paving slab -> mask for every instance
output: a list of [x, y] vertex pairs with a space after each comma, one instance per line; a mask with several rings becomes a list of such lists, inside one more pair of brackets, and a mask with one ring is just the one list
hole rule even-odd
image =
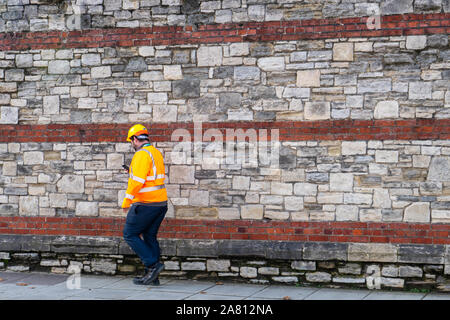
[[381, 292], [372, 292], [363, 299], [366, 300], [421, 300], [425, 295], [424, 293], [420, 293], [398, 292], [388, 292], [385, 291]]
[[307, 300], [362, 300], [371, 292], [367, 290], [357, 290], [341, 289], [321, 288], [304, 299]]
[[282, 298], [288, 297], [293, 300], [302, 300], [309, 296], [318, 290], [317, 288], [300, 287], [284, 286], [276, 285], [272, 285], [250, 296], [253, 298], [280, 299], [284, 299]]
[[80, 278], [80, 284], [81, 288], [86, 289], [93, 289], [102, 288], [108, 285], [110, 286], [111, 285], [124, 279], [123, 277], [115, 276], [99, 276], [85, 275], [81, 275]]
[[32, 276], [33, 275], [29, 273], [11, 272], [0, 272], [0, 277], [2, 280], [0, 283], [1, 284], [6, 284], [19, 282], [23, 282], [22, 280], [28, 277]]
[[[138, 285], [134, 284], [133, 281], [133, 277], [128, 277], [118, 281], [112, 282], [105, 285], [101, 288], [118, 289], [126, 289], [144, 291], [149, 290], [147, 289], [152, 288], [155, 286]], [[167, 279], [160, 278], [160, 285], [162, 286], [166, 284], [171, 280]]]
[[96, 299], [118, 300], [122, 300], [137, 294], [136, 293], [136, 290], [132, 290], [118, 289], [114, 290], [102, 288], [96, 289], [85, 289], [77, 290], [76, 294], [68, 298], [74, 299], [73, 298], [81, 300]]
[[423, 298], [423, 300], [450, 300], [450, 294], [431, 293], [430, 293]]
[[216, 284], [212, 287], [204, 290], [207, 294], [216, 295], [231, 296], [238, 295], [243, 297], [247, 297], [256, 294], [261, 291], [268, 287], [267, 285], [252, 285], [248, 284], [226, 283], [221, 284]]
[[182, 292], [192, 293], [193, 294], [201, 292], [199, 291], [204, 291], [214, 286], [215, 284], [214, 282], [210, 282], [191, 280], [172, 280], [161, 286], [156, 286], [151, 288], [151, 290], [158, 291]]
[[195, 294], [190, 296], [185, 299], [188, 300], [242, 300], [246, 297], [244, 296], [240, 296], [236, 295], [234, 296], [228, 295], [224, 295], [206, 294], [198, 293], [200, 294]]
[[125, 299], [126, 300], [183, 300], [187, 298], [192, 295], [192, 293], [180, 292], [173, 292], [155, 291], [151, 291], [151, 289], [148, 291], [142, 291]]

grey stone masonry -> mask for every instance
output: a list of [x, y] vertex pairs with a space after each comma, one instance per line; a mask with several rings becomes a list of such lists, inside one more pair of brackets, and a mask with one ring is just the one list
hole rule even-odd
[[[421, 140], [405, 141], [388, 140], [378, 141], [282, 141], [279, 148], [278, 167], [273, 168], [271, 163], [254, 166], [246, 164], [250, 150], [236, 154], [232, 165], [227, 162], [231, 159], [225, 144], [221, 156], [207, 157], [205, 151], [211, 148], [211, 144], [205, 142], [201, 146], [201, 161], [195, 165], [187, 163], [200, 150], [198, 146], [191, 150], [191, 158], [178, 159], [179, 147], [175, 142], [158, 142], [153, 144], [163, 153], [166, 167], [166, 184], [170, 201], [167, 217], [187, 219], [239, 219], [301, 221], [351, 221], [374, 222], [445, 223], [450, 222], [450, 211], [448, 194], [450, 190], [450, 143], [445, 140]], [[124, 216], [120, 206], [125, 195], [128, 177], [121, 168], [124, 163], [129, 164], [133, 155], [127, 143], [34, 143], [0, 143], [0, 215], [105, 217], [112, 216]], [[287, 255], [296, 254], [295, 248], [280, 245], [279, 251]]]
[[424, 13], [449, 12], [450, 8], [448, 1], [411, 0], [363, 1], [359, 2], [351, 1], [340, 3], [321, 0], [312, 2], [284, 1], [247, 1], [243, 0], [191, 1], [173, 0], [169, 1], [153, 0], [136, 1], [126, 0], [122, 1], [114, 0], [72, 0], [61, 2], [48, 2], [44, 0], [28, 1], [19, 1], [3, 0], [0, 4], [0, 32], [44, 31], [51, 30], [75, 30], [95, 28], [132, 27], [142, 27], [166, 25], [184, 26], [205, 23], [219, 23], [284, 20], [340, 17], [371, 16], [378, 13], [385, 15], [408, 13]]
[[[438, 290], [445, 290], [448, 279], [449, 245], [391, 245], [364, 244], [364, 250], [374, 254], [356, 256], [352, 245], [300, 242], [284, 242], [284, 248], [297, 253], [287, 258], [284, 251], [278, 251], [279, 247], [278, 241], [202, 240], [160, 239], [163, 261], [166, 267], [162, 275], [187, 279], [211, 278], [216, 279], [230, 279], [255, 283], [264, 282], [293, 284], [300, 283], [320, 284], [326, 286], [356, 287], [373, 289], [392, 288], [409, 290], [415, 288]], [[71, 273], [72, 266], [78, 266], [83, 273], [106, 274], [138, 274], [143, 267], [139, 259], [122, 239], [113, 237], [2, 235], [0, 235], [0, 270], [21, 271], [48, 271], [54, 273]], [[391, 259], [379, 258], [386, 256], [391, 256], [394, 251], [394, 255]], [[324, 253], [327, 249], [331, 252], [328, 256]]]
[[0, 51], [0, 124], [99, 123], [113, 123], [136, 122], [150, 119], [155, 122], [262, 120], [270, 121], [281, 120], [380, 119], [449, 118], [448, 51], [434, 48], [436, 41], [448, 44], [448, 35], [437, 37], [423, 35], [420, 41], [410, 36], [292, 41], [288, 43], [277, 41], [266, 44], [269, 48], [263, 52], [258, 44], [247, 42], [235, 43], [107, 48], [53, 49], [30, 50], [26, 52], [12, 51]]

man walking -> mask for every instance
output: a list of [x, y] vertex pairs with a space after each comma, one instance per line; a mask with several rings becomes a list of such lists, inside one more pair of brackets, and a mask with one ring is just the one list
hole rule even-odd
[[[165, 169], [163, 157], [160, 151], [150, 144], [149, 135], [147, 128], [139, 124], [129, 128], [127, 139], [131, 144], [135, 151], [129, 170], [129, 179], [125, 197], [122, 204], [124, 211], [128, 210], [125, 226], [123, 232], [124, 239], [133, 250], [139, 257], [143, 263], [145, 272], [143, 276], [134, 279], [133, 282], [140, 285], [159, 284], [158, 275], [164, 269], [164, 265], [159, 261], [160, 255], [160, 248], [157, 239], [157, 233], [161, 223], [164, 218], [168, 208], [167, 203], [168, 198], [164, 183], [165, 173]], [[140, 236], [142, 233], [143, 239]]]

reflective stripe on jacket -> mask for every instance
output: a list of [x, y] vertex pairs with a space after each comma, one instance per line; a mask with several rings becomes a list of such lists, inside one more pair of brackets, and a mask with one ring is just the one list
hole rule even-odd
[[139, 202], [144, 203], [168, 201], [166, 189], [164, 184], [165, 174], [165, 169], [163, 157], [160, 151], [150, 145], [140, 148], [134, 155], [130, 166], [129, 173], [128, 188], [127, 188], [125, 197], [122, 204], [122, 208], [128, 208], [133, 203]]

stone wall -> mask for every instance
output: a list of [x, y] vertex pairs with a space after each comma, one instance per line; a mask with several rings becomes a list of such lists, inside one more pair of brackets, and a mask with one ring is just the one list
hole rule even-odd
[[[329, 287], [353, 287], [375, 289], [420, 289], [448, 292], [450, 289], [444, 275], [444, 263], [448, 263], [450, 255], [449, 246], [437, 245], [408, 245], [352, 243], [348, 244], [256, 241], [223, 241], [162, 239], [161, 243], [165, 268], [161, 275], [185, 279], [210, 279], [256, 283], [266, 283], [314, 285]], [[142, 272], [142, 265], [122, 239], [104, 237], [16, 236], [0, 236], [0, 266], [10, 271], [44, 271], [56, 273], [109, 274], [117, 274], [128, 275]]]
[[[124, 139], [128, 128], [139, 121], [150, 126], [152, 142], [164, 153], [166, 165], [166, 185], [171, 202], [162, 234], [164, 240], [208, 239], [217, 244], [243, 240], [262, 241], [296, 241], [307, 246], [317, 243], [355, 247], [373, 243], [373, 248], [406, 245], [421, 245], [417, 252], [440, 246], [448, 251], [450, 227], [450, 96], [449, 1], [283, 1], [93, 0], [66, 1], [0, 0], [0, 232], [9, 242], [14, 234], [75, 236], [81, 244], [88, 237], [103, 236], [120, 238], [124, 215], [120, 207], [128, 181], [121, 164], [129, 164], [133, 154]], [[246, 278], [245, 272], [310, 281], [314, 276], [300, 275], [289, 261], [278, 267], [267, 251], [254, 266], [242, 262], [242, 257], [227, 257], [228, 273]], [[433, 279], [449, 274], [448, 259], [443, 255], [438, 267], [422, 266], [420, 260], [387, 260], [404, 275], [408, 262], [426, 280], [434, 277], [427, 270], [438, 270]], [[178, 266], [180, 272], [189, 271], [190, 264], [208, 272], [208, 257], [173, 254], [166, 253], [168, 266]], [[327, 273], [325, 265], [309, 258], [318, 276], [331, 281], [342, 265], [332, 258], [335, 273]], [[28, 250], [2, 249], [3, 269]], [[217, 145], [228, 152], [210, 158], [210, 135], [224, 139]], [[227, 140], [227, 132], [244, 134], [245, 150]], [[255, 164], [246, 162], [254, 145], [269, 146], [269, 154], [258, 150]], [[49, 247], [44, 256], [36, 249], [37, 260], [47, 257], [70, 263]], [[116, 267], [130, 257], [109, 250]], [[184, 157], [179, 158], [180, 134], [188, 135]], [[369, 257], [356, 267], [364, 271], [374, 261]], [[214, 253], [214, 259], [223, 260], [220, 253]], [[345, 263], [359, 263], [350, 258]]]

